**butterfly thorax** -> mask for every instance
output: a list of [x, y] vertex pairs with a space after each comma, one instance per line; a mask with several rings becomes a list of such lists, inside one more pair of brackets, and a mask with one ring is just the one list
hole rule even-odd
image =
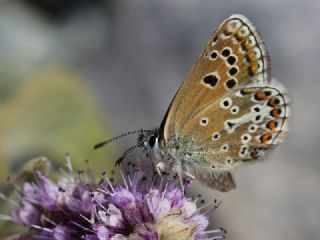
[[[191, 173], [197, 168], [201, 167], [202, 168], [211, 167], [212, 162], [214, 158], [208, 159], [209, 151], [201, 147], [197, 146], [196, 140], [191, 136], [186, 137], [181, 137], [175, 136], [165, 141], [165, 154], [169, 156], [173, 160], [173, 164], [177, 165], [184, 171]], [[225, 166], [217, 162], [215, 169], [217, 171], [221, 170], [225, 170]]]
[[176, 137], [171, 139], [167, 141], [161, 136], [159, 129], [149, 131], [145, 131], [139, 135], [138, 140], [138, 144], [143, 150], [143, 151], [149, 155], [154, 165], [157, 170], [163, 172], [167, 171], [171, 169], [181, 170], [184, 166], [184, 164], [194, 155], [198, 154], [192, 150], [192, 138], [180, 139]]
[[196, 154], [196, 151], [195, 151], [193, 142], [192, 137], [184, 138], [180, 138], [176, 136], [175, 136], [165, 141], [164, 139], [164, 142], [163, 140], [166, 151], [166, 153], [175, 159], [187, 159], [191, 157], [192, 157], [192, 155]]

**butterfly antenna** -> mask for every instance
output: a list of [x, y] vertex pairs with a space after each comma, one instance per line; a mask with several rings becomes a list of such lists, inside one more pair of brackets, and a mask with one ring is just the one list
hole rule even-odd
[[137, 133], [141, 133], [145, 130], [141, 129], [140, 130], [130, 131], [119, 135], [110, 139], [108, 139], [102, 142], [98, 143], [94, 145], [94, 149], [97, 149], [102, 147], [114, 141], [119, 139], [120, 138], [125, 137], [125, 136]]
[[116, 162], [115, 166], [119, 166], [122, 161], [139, 147], [143, 144], [143, 141], [139, 141], [137, 145], [133, 146], [126, 150], [122, 156], [122, 157], [119, 158]]

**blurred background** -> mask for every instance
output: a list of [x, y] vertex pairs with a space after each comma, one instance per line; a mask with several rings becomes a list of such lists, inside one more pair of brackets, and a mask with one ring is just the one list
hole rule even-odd
[[29, 159], [42, 155], [48, 157], [56, 166], [65, 163], [64, 154], [69, 152], [75, 167], [81, 169], [85, 160], [90, 158], [98, 168], [109, 168], [122, 151], [136, 142], [135, 137], [128, 137], [96, 152], [92, 151], [92, 145], [105, 138], [130, 130], [158, 127], [171, 100], [211, 34], [222, 21], [234, 12], [246, 15], [259, 29], [268, 47], [272, 62], [272, 74], [286, 86], [292, 98], [292, 111], [291, 130], [285, 142], [265, 161], [238, 169], [234, 173], [238, 188], [225, 195], [194, 184], [193, 193], [201, 193], [208, 202], [216, 198], [223, 200], [223, 205], [214, 213], [213, 225], [225, 227], [228, 231], [227, 239], [257, 239], [261, 240], [278, 239], [319, 239], [320, 215], [320, 195], [319, 188], [320, 178], [319, 143], [320, 139], [319, 120], [319, 96], [320, 86], [318, 60], [320, 36], [320, 3], [315, 0], [285, 0], [281, 1], [269, 0], [252, 1], [248, 0], [221, 1], [217, 0], [70, 0], [1, 0], [0, 6], [0, 178], [2, 191], [9, 191], [4, 182], [7, 176], [14, 176]]

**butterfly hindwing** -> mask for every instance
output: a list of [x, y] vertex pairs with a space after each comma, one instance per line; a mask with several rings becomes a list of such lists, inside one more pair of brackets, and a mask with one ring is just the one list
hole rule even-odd
[[206, 185], [210, 187], [218, 190], [224, 192], [226, 192], [235, 188], [236, 186], [231, 173], [227, 172], [222, 172], [220, 173], [212, 171], [202, 171], [197, 177], [198, 180]]
[[[187, 128], [191, 131], [185, 133], [196, 139], [193, 148], [194, 155], [193, 159], [194, 163], [213, 168], [223, 170], [227, 170], [236, 165], [242, 162], [258, 159], [274, 146], [280, 143], [288, 129], [287, 124], [289, 114], [288, 105], [288, 98], [284, 88], [274, 78], [271, 83], [264, 87], [256, 86], [246, 86], [222, 98], [194, 116], [194, 120], [189, 122]], [[206, 124], [202, 123], [203, 119], [206, 119]]]

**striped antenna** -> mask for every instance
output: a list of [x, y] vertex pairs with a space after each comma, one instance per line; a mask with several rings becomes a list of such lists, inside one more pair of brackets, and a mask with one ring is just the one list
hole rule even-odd
[[115, 165], [116, 167], [120, 165], [122, 161], [139, 147], [143, 142], [142, 141], [140, 142], [136, 145], [132, 147], [131, 147], [125, 151], [123, 155], [116, 161]]
[[125, 136], [137, 133], [141, 133], [145, 130], [141, 129], [140, 130], [130, 131], [119, 135], [110, 139], [108, 139], [102, 142], [98, 143], [94, 145], [94, 149], [97, 149], [102, 147], [114, 141], [119, 139], [120, 138], [125, 137]]

